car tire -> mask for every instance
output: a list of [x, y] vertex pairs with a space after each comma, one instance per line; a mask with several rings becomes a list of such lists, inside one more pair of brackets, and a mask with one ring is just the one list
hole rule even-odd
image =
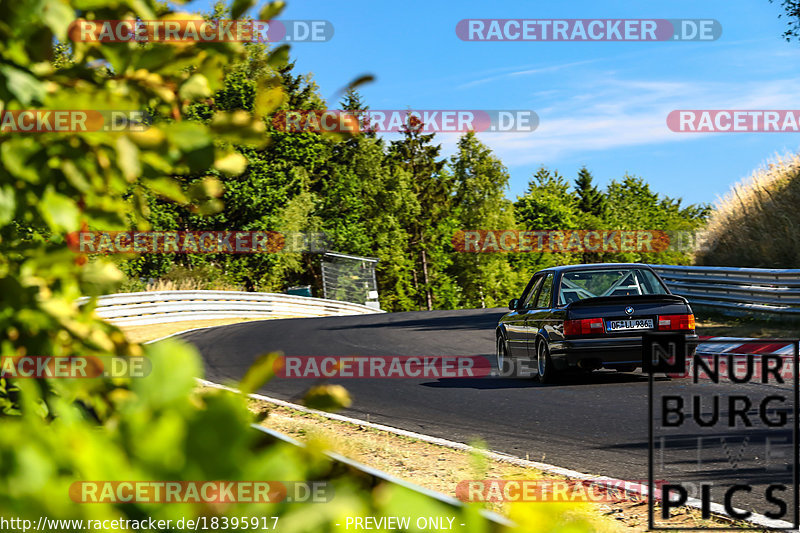
[[547, 344], [547, 342], [541, 338], [537, 344], [537, 364], [538, 378], [539, 382], [546, 384], [555, 382], [557, 374], [552, 362]]
[[[509, 355], [506, 341], [502, 333], [497, 336], [496, 349], [496, 369], [498, 377], [512, 377], [516, 376], [515, 370], [516, 366], [513, 360]], [[510, 365], [511, 370], [510, 374], [504, 373], [504, 365]]]

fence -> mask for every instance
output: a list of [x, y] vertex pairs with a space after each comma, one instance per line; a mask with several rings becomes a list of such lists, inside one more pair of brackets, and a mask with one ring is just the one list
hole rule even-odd
[[772, 318], [800, 318], [800, 269], [762, 269], [746, 268], [651, 265], [666, 283], [673, 293], [687, 298], [693, 305], [713, 309], [724, 314], [746, 316], [757, 315]]
[[323, 255], [321, 266], [323, 283], [324, 298], [342, 301], [355, 302], [379, 309], [378, 290], [375, 268], [378, 260], [374, 258], [354, 256], [338, 253], [328, 252]]
[[[97, 303], [97, 314], [117, 325], [143, 325], [190, 320], [202, 320], [241, 317], [272, 317], [281, 316], [304, 317], [336, 316], [377, 313], [384, 312], [374, 308], [352, 303], [314, 298], [273, 293], [229, 291], [194, 290], [190, 291], [159, 291], [128, 293], [100, 296]], [[89, 298], [81, 298], [78, 303], [85, 303]]]

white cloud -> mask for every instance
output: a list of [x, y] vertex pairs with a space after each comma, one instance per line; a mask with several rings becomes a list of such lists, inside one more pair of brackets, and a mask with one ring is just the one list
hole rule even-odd
[[[539, 111], [540, 125], [536, 131], [529, 133], [484, 133], [478, 135], [508, 166], [548, 163], [568, 155], [650, 144], [684, 141], [712, 134], [675, 133], [669, 130], [666, 124], [667, 114], [676, 109], [800, 109], [800, 95], [796, 92], [799, 78], [738, 83], [714, 82], [689, 82], [611, 79], [607, 78], [580, 92], [575, 88], [564, 92], [574, 95], [561, 102], [553, 102], [543, 111]], [[442, 135], [441, 142], [452, 142]]]
[[554, 65], [532, 69], [516, 70], [497, 75], [490, 76], [471, 81], [458, 86], [457, 89], [464, 89], [491, 82], [510, 78], [555, 72], [557, 71], [601, 61], [601, 59], [592, 59]]

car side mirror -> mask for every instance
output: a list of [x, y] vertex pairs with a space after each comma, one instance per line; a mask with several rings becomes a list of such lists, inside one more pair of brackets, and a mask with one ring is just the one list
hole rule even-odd
[[510, 306], [508, 306], [510, 310], [516, 310], [519, 306], [519, 304], [520, 300], [515, 298], [515, 299], [510, 300], [509, 305]]

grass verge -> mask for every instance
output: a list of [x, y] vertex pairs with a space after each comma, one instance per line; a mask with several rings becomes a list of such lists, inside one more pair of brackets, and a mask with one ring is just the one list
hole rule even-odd
[[[265, 401], [252, 399], [250, 403], [251, 411], [268, 415], [260, 424], [304, 442], [315, 441], [325, 448], [404, 480], [450, 496], [455, 496], [458, 483], [465, 480], [504, 479], [545, 480], [565, 480], [569, 478], [486, 458], [479, 454], [453, 449], [362, 425], [330, 419], [320, 415], [275, 405]], [[604, 503], [576, 503], [572, 512], [578, 517], [590, 520], [597, 532], [611, 531], [642, 532], [648, 529], [647, 500], [629, 500]], [[690, 528], [731, 527], [733, 522], [722, 517], [706, 520], [702, 519], [698, 510], [683, 507], [675, 512], [669, 526]], [[508, 504], [486, 503], [486, 509], [508, 515]], [[532, 502], [516, 505], [561, 505]], [[752, 527], [752, 524], [736, 524], [740, 527]]]
[[800, 333], [797, 325], [785, 322], [767, 321], [745, 318], [715, 317], [704, 317], [697, 320], [697, 335], [760, 338], [797, 338]]
[[135, 326], [119, 326], [130, 342], [140, 343], [145, 342], [190, 329], [226, 325], [257, 320], [268, 320], [282, 318], [292, 318], [288, 316], [276, 316], [272, 317], [238, 318], [186, 321], [147, 325]]

